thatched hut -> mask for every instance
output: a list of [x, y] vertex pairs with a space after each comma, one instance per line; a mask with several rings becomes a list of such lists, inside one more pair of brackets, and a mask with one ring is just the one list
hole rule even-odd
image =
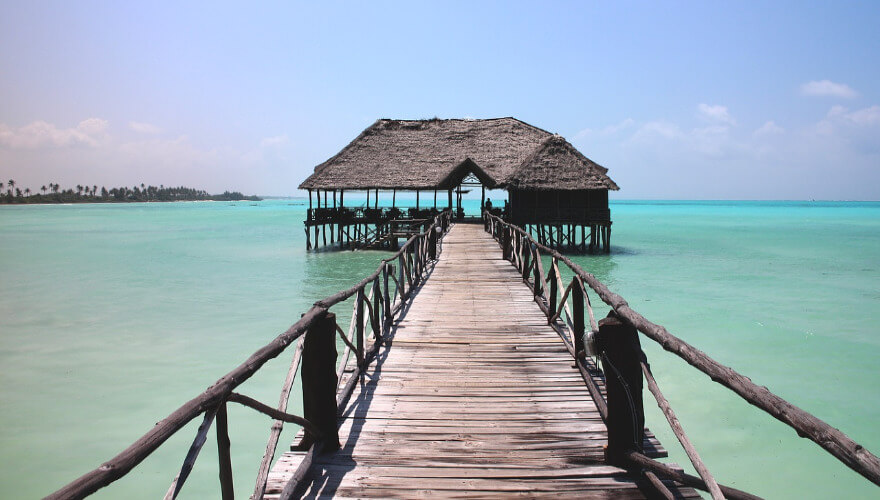
[[[608, 207], [608, 191], [619, 188], [607, 175], [607, 170], [587, 158], [561, 137], [513, 118], [493, 119], [378, 120], [333, 157], [317, 166], [314, 171], [299, 187], [310, 192], [310, 209], [306, 227], [315, 227], [315, 240], [317, 244], [318, 226], [331, 225], [330, 236], [364, 245], [381, 239], [383, 232], [380, 226], [396, 219], [431, 215], [429, 210], [437, 210], [437, 192], [447, 191], [446, 207], [462, 215], [460, 195], [456, 207], [453, 203], [453, 192], [461, 192], [461, 183], [478, 182], [485, 189], [508, 189], [509, 205], [499, 212], [510, 221], [528, 228], [546, 243], [556, 246], [595, 250], [602, 246], [606, 251], [611, 222]], [[415, 191], [417, 197], [425, 191], [434, 193], [434, 206], [423, 211], [418, 207], [405, 213], [390, 207], [378, 207], [378, 190]], [[344, 191], [367, 191], [368, 201], [366, 209], [344, 209]], [[367, 224], [365, 228], [355, 227], [355, 238], [345, 236], [352, 225]], [[318, 194], [318, 208], [312, 208], [312, 191]], [[374, 206], [370, 209], [369, 194], [375, 191]], [[581, 241], [577, 241], [576, 226], [581, 226]], [[586, 238], [586, 228], [590, 229], [590, 244]], [[332, 195], [333, 207], [329, 205], [328, 193]]]

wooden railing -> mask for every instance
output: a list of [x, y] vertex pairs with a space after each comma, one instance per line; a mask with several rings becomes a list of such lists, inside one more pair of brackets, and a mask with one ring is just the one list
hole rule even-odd
[[[174, 499], [181, 490], [215, 421], [219, 456], [221, 493], [224, 500], [233, 498], [233, 479], [229, 448], [227, 403], [241, 404], [274, 419], [263, 459], [259, 467], [252, 498], [262, 498], [284, 422], [303, 426], [305, 438], [300, 445], [309, 450], [299, 469], [282, 493], [281, 498], [289, 498], [296, 494], [301, 480], [307, 473], [313, 457], [324, 448], [338, 448], [337, 413], [345, 404], [390, 330], [394, 318], [411, 298], [413, 289], [420, 284], [441, 250], [443, 234], [449, 227], [452, 212], [446, 211], [434, 217], [424, 232], [414, 235], [391, 257], [382, 261], [377, 270], [354, 286], [317, 302], [289, 329], [258, 350], [239, 366], [218, 380], [199, 396], [185, 403], [127, 448], [94, 470], [83, 475], [47, 497], [51, 499], [83, 498], [123, 477], [189, 422], [202, 415], [203, 419], [178, 474], [173, 480], [165, 498]], [[233, 391], [269, 361], [278, 356], [295, 342], [294, 355], [275, 408]], [[330, 308], [354, 296], [352, 321], [346, 333], [339, 327]], [[287, 413], [290, 393], [298, 371], [302, 378], [304, 416]], [[353, 354], [355, 363], [345, 387], [339, 392], [339, 385]], [[337, 367], [336, 334], [342, 338], [345, 348]]]
[[[503, 257], [514, 264], [551, 324], [562, 337], [582, 374], [609, 432], [606, 460], [611, 463], [639, 470], [664, 498], [672, 498], [672, 493], [660, 482], [662, 478], [707, 491], [715, 498], [757, 498], [747, 493], [718, 484], [704, 465], [654, 378], [644, 353], [639, 344], [637, 330], [752, 404], [793, 428], [798, 435], [812, 440], [849, 467], [874, 483], [880, 485], [880, 459], [837, 429], [802, 409], [798, 408], [730, 368], [722, 365], [701, 351], [669, 333], [664, 327], [651, 322], [630, 307], [625, 300], [565, 256], [539, 243], [525, 230], [484, 212], [484, 227], [500, 244]], [[646, 456], [641, 449], [644, 416], [641, 397], [643, 377], [656, 401], [700, 477], [680, 472]], [[595, 319], [588, 291], [592, 291], [613, 310], [599, 323]], [[567, 285], [562, 281], [558, 262], [565, 264], [573, 276]], [[542, 256], [549, 256], [551, 264], [545, 274]], [[605, 372], [598, 369], [598, 359]], [[597, 362], [590, 358], [595, 353]]]

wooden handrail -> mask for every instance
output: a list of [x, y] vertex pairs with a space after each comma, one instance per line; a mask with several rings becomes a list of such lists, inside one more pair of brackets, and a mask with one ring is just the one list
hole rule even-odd
[[[214, 414], [222, 403], [227, 400], [236, 388], [246, 381], [267, 362], [281, 354], [289, 345], [304, 335], [311, 324], [326, 314], [331, 307], [351, 297], [376, 279], [388, 263], [409, 251], [418, 240], [427, 237], [427, 231], [439, 225], [447, 226], [452, 212], [445, 211], [435, 217], [430, 224], [425, 225], [426, 230], [414, 235], [392, 256], [382, 260], [376, 271], [350, 288], [336, 293], [318, 301], [302, 315], [300, 319], [284, 332], [256, 351], [237, 367], [219, 379], [199, 395], [183, 404], [124, 450], [95, 469], [77, 478], [45, 498], [54, 500], [61, 499], [83, 498], [123, 477], [184, 426], [200, 415]], [[176, 479], [170, 491], [179, 490]]]
[[678, 356], [708, 376], [714, 381], [730, 389], [746, 401], [791, 427], [802, 437], [808, 438], [823, 448], [853, 470], [874, 483], [880, 485], [880, 459], [842, 432], [811, 414], [797, 407], [730, 368], [719, 363], [703, 352], [669, 333], [665, 328], [650, 321], [631, 308], [622, 297], [612, 292], [594, 276], [555, 250], [540, 244], [524, 230], [493, 215], [486, 213], [493, 224], [499, 224], [503, 227], [530, 241], [563, 262], [593, 290], [621, 318], [668, 351]]
[[684, 431], [676, 415], [665, 397], [660, 390], [654, 378], [649, 365], [646, 360], [641, 360], [640, 363], [643, 374], [650, 391], [655, 398], [660, 408], [695, 469], [706, 484], [712, 496], [713, 500], [719, 500], [723, 499], [723, 495], [719, 488], [717, 483], [712, 475], [708, 470]]

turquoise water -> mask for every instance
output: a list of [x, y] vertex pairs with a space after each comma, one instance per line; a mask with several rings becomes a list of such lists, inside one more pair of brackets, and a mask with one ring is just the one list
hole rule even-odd
[[[0, 402], [0, 498], [40, 498], [119, 452], [157, 422], [292, 324], [314, 301], [350, 285], [375, 268], [383, 252], [304, 252], [303, 201], [271, 200], [260, 202], [0, 207]], [[576, 259], [648, 318], [797, 405], [830, 422], [875, 453], [880, 452], [880, 368], [880, 350], [880, 203], [660, 202], [614, 202], [613, 254]], [[769, 498], [876, 497], [877, 489], [824, 451], [642, 338], [659, 383], [710, 469], [723, 482]], [[163, 494], [176, 473], [198, 425], [194, 422], [125, 478], [100, 493], [97, 498], [154, 498]], [[232, 407], [229, 412], [237, 496], [248, 497], [271, 422], [250, 410]], [[216, 453], [212, 435], [183, 491], [183, 498], [218, 497]], [[291, 355], [285, 352], [239, 390], [274, 405]], [[647, 393], [648, 424], [680, 464], [688, 462]], [[350, 313], [348, 305], [336, 308], [342, 323]], [[282, 436], [280, 449], [294, 438], [291, 428]]]

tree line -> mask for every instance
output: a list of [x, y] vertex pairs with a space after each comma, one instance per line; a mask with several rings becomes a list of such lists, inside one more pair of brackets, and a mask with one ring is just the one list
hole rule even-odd
[[74, 188], [63, 189], [56, 182], [41, 186], [38, 193], [27, 187], [23, 189], [11, 178], [5, 183], [0, 182], [0, 203], [11, 204], [44, 203], [75, 203], [86, 202], [90, 203], [113, 202], [161, 202], [184, 201], [234, 201], [245, 200], [258, 201], [262, 198], [255, 196], [246, 196], [237, 191], [211, 195], [207, 191], [184, 187], [149, 186], [142, 184], [130, 187], [115, 187], [108, 189], [102, 186], [99, 190], [97, 185], [78, 185]]

